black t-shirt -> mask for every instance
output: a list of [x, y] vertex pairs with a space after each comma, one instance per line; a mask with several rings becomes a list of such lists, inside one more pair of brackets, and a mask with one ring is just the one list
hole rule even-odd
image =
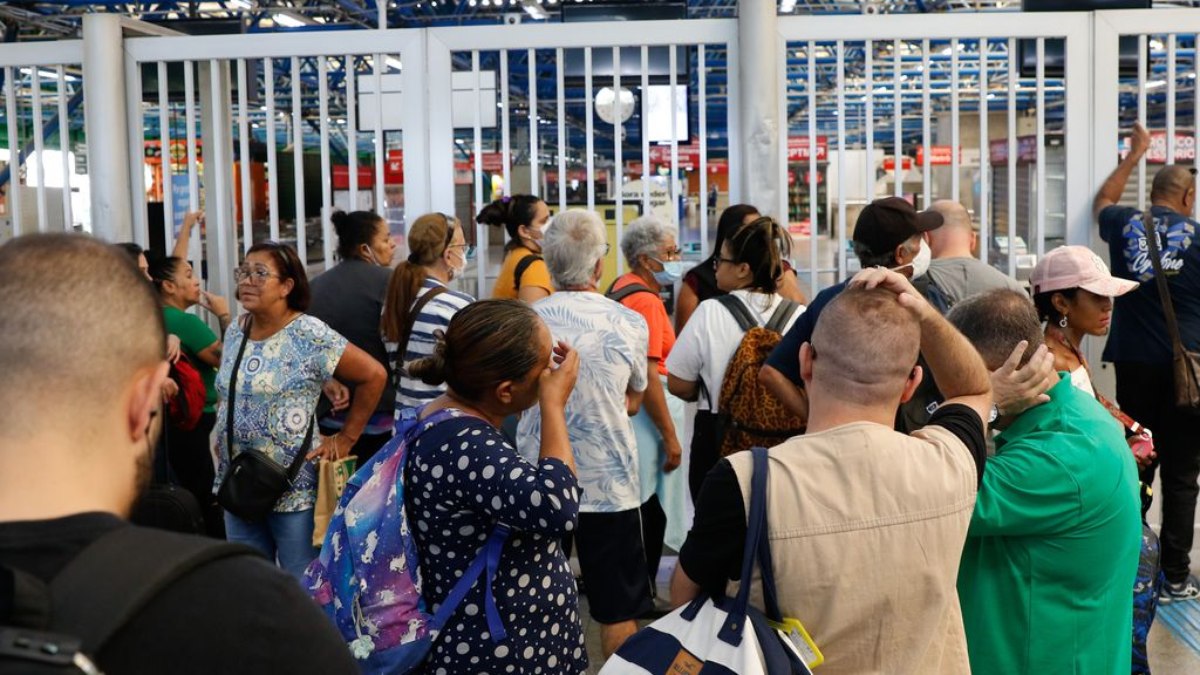
[[[1170, 364], [1173, 350], [1149, 252], [1141, 211], [1135, 208], [1112, 205], [1099, 213], [1099, 234], [1109, 245], [1111, 271], [1114, 276], [1139, 282], [1139, 288], [1115, 299], [1112, 325], [1103, 354], [1104, 361]], [[1193, 350], [1200, 348], [1200, 242], [1197, 238], [1197, 222], [1164, 207], [1154, 205], [1152, 212], [1161, 262], [1176, 313], [1184, 347]]]
[[[152, 600], [111, 639], [95, 659], [99, 668], [108, 675], [169, 673], [173, 675], [257, 675], [273, 673], [355, 674], [360, 671], [333, 625], [305, 593], [297, 581], [263, 560], [239, 555], [203, 565], [174, 582]], [[53, 520], [0, 523], [0, 564], [27, 572], [48, 583], [77, 553], [105, 533], [128, 524], [109, 513], [86, 513]]]
[[[718, 596], [723, 595], [728, 581], [739, 579], [747, 530], [746, 507], [735, 471], [727, 459], [722, 459], [707, 475], [696, 502], [694, 523], [680, 552], [679, 564], [690, 578], [708, 593]], [[981, 480], [987, 455], [987, 449], [982, 422], [978, 414], [969, 406], [953, 404], [940, 407], [930, 418], [930, 425], [942, 426], [964, 442], [977, 465], [977, 478]]]

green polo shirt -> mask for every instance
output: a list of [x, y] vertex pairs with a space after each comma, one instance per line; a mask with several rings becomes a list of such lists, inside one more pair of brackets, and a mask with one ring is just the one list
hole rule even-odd
[[1128, 674], [1131, 662], [1132, 590], [1139, 559], [1141, 528], [1137, 470], [1120, 426], [1097, 401], [1073, 386], [1066, 372], [1049, 393], [1051, 401], [1022, 413], [996, 440], [997, 454], [987, 462], [963, 553], [957, 582], [973, 673], [1004, 675], [1053, 673]]
[[168, 306], [163, 309], [164, 320], [166, 331], [179, 337], [183, 351], [199, 373], [206, 388], [205, 406], [202, 412], [209, 413], [215, 412], [217, 400], [217, 390], [215, 385], [216, 369], [198, 359], [196, 355], [218, 341], [218, 338], [205, 322], [198, 317], [173, 307]]

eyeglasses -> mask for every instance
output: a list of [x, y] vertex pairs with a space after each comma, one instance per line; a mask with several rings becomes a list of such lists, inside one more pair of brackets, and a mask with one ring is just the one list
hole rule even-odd
[[269, 277], [281, 278], [280, 276], [271, 272], [266, 268], [261, 266], [255, 268], [241, 267], [235, 268], [233, 273], [235, 281], [239, 284], [248, 280], [251, 286], [263, 286]]
[[677, 261], [681, 259], [682, 255], [682, 250], [677, 247], [665, 251], [663, 256], [662, 256], [664, 260], [673, 261]]
[[449, 244], [445, 247], [448, 249], [458, 247], [464, 247], [464, 257], [469, 260], [474, 259], [476, 252], [476, 246], [465, 243], [459, 244]]
[[738, 264], [737, 260], [720, 257], [716, 257], [713, 262], [714, 270], [718, 269], [722, 263], [731, 264], [731, 265]]

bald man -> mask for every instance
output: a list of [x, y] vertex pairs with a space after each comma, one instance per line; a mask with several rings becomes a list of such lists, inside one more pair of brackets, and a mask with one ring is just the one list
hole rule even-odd
[[[0, 488], [0, 624], [82, 637], [82, 652], [107, 675], [155, 673], [189, 674], [236, 673], [358, 673], [344, 641], [294, 580], [244, 547], [131, 526], [124, 520], [150, 476], [153, 450], [161, 423], [161, 388], [167, 374], [161, 309], [152, 288], [124, 252], [84, 235], [23, 236], [0, 246]], [[13, 591], [24, 587], [45, 592], [46, 584], [57, 598]], [[15, 652], [5, 649], [0, 662], [11, 664]]]
[[[807, 433], [770, 449], [767, 507], [768, 531], [781, 614], [800, 619], [827, 659], [819, 670], [825, 675], [896, 672], [932, 674], [969, 672], [963, 624], [955, 588], [958, 567], [986, 455], [983, 423], [992, 408], [988, 371], [976, 350], [897, 272], [874, 267], [862, 272], [822, 310], [811, 337], [800, 349], [800, 372], [811, 395]], [[671, 585], [673, 605], [681, 605], [704, 591], [721, 596], [729, 580], [738, 578], [746, 535], [753, 454], [742, 451], [720, 461], [707, 476], [697, 501], [695, 523], [682, 549]], [[916, 360], [922, 351], [946, 399], [924, 428], [907, 436], [892, 429], [896, 408], [912, 396], [924, 374]], [[762, 610], [762, 591], [755, 583], [750, 602]]]
[[[1115, 299], [1111, 330], [1102, 357], [1115, 365], [1117, 399], [1122, 409], [1153, 432], [1158, 459], [1141, 472], [1141, 480], [1150, 485], [1160, 465], [1161, 488], [1155, 495], [1162, 498], [1161, 563], [1167, 581], [1159, 595], [1162, 602], [1200, 599], [1200, 584], [1190, 570], [1200, 468], [1200, 419], [1180, 411], [1174, 404], [1173, 349], [1146, 240], [1146, 229], [1140, 209], [1117, 205], [1132, 172], [1149, 147], [1149, 133], [1136, 123], [1131, 136], [1131, 150], [1101, 187], [1093, 203], [1101, 237], [1110, 247], [1110, 266], [1115, 276], [1140, 282], [1140, 288]], [[1196, 177], [1194, 168], [1167, 164], [1153, 177], [1150, 212], [1161, 261], [1185, 350], [1200, 350], [1200, 241], [1197, 237], [1198, 223], [1192, 218], [1196, 204]]]
[[976, 258], [973, 253], [978, 238], [967, 210], [960, 203], [950, 200], [937, 200], [931, 205], [931, 209], [943, 216], [943, 227], [924, 233], [933, 257], [927, 276], [931, 284], [935, 284], [951, 307], [966, 298], [987, 291], [1003, 288], [1023, 292], [1021, 283]]

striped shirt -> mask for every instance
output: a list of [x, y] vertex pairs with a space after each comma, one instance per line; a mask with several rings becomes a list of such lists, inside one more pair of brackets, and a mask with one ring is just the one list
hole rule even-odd
[[[445, 385], [428, 385], [419, 380], [407, 376], [402, 369], [403, 364], [432, 354], [435, 345], [434, 330], [445, 330], [454, 314], [475, 300], [470, 295], [454, 290], [448, 290], [437, 295], [424, 305], [416, 319], [402, 358], [399, 343], [384, 341], [390, 369], [397, 381], [395, 417], [400, 420], [400, 411], [406, 408], [421, 406], [437, 397], [445, 391]], [[427, 277], [417, 297], [417, 301], [432, 288], [446, 285], [432, 277]]]

